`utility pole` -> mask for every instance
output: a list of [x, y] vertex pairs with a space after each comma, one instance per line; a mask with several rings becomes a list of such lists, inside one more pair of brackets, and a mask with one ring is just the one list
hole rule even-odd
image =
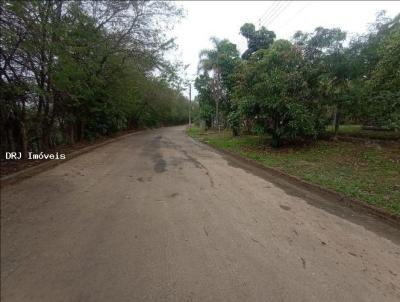
[[189, 82], [189, 128], [191, 128], [191, 82]]
[[212, 82], [213, 88], [213, 93], [215, 101], [216, 109], [216, 114], [215, 119], [216, 125], [218, 128], [218, 132], [220, 132], [220, 128], [219, 111], [219, 101], [221, 97], [220, 88], [219, 86], [220, 82], [220, 77], [218, 68], [215, 67], [217, 66], [213, 66], [213, 74], [214, 74]]
[[218, 132], [220, 132], [220, 128], [219, 117], [219, 100], [216, 100], [216, 121], [218, 129]]

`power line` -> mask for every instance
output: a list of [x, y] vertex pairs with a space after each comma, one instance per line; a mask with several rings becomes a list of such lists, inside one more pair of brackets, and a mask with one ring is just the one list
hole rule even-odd
[[270, 16], [270, 20], [268, 20], [265, 24], [266, 27], [270, 26], [288, 7], [291, 3], [292, 2], [286, 2], [284, 6], [282, 6], [280, 10], [276, 12], [273, 16]]
[[268, 17], [267, 19], [266, 17], [261, 25], [263, 26], [267, 26], [265, 25], [270, 21], [272, 17], [276, 15], [276, 13], [280, 11], [284, 5], [284, 4], [281, 0], [279, 7], [278, 5], [277, 9], [272, 12]]
[[298, 10], [297, 10], [295, 14], [294, 14], [284, 22], [281, 25], [277, 30], [279, 30], [285, 27], [289, 24], [295, 19], [296, 19], [303, 10], [311, 4], [312, 3], [308, 2], [307, 3]]
[[274, 1], [272, 4], [259, 19], [259, 25], [262, 26], [260, 25], [266, 21], [271, 15], [272, 14], [280, 7], [281, 3], [281, 1]]
[[273, 17], [277, 14], [283, 9], [284, 9], [285, 5], [285, 2], [284, 1], [280, 1], [280, 2], [276, 9], [272, 12], [271, 13], [270, 15], [263, 20], [263, 24], [268, 24]]
[[274, 2], [271, 3], [271, 4], [266, 10], [260, 17], [259, 19], [258, 17], [258, 22], [260, 26], [261, 22], [265, 17], [267, 15], [272, 11], [270, 10], [274, 8], [273, 7], [278, 3], [274, 1]]

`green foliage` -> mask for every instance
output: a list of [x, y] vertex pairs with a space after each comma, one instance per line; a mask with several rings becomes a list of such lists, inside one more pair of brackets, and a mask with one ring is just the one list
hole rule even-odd
[[282, 40], [278, 40], [268, 49], [259, 50], [249, 59], [242, 76], [242, 82], [237, 89], [237, 100], [240, 109], [244, 116], [251, 117], [256, 117], [257, 124], [263, 126], [265, 131], [271, 134], [273, 138], [272, 143], [275, 146], [280, 146], [284, 139], [295, 139], [299, 136], [314, 137], [318, 134], [315, 125], [317, 117], [313, 115], [312, 110], [308, 110], [309, 103], [305, 97], [307, 93], [307, 88], [303, 80], [301, 67], [303, 59], [300, 52], [288, 41]]
[[234, 136], [238, 136], [240, 132], [240, 124], [241, 116], [239, 110], [236, 108], [230, 112], [228, 116], [228, 124], [232, 130]]
[[348, 110], [348, 115], [354, 117], [365, 125], [383, 128], [400, 129], [398, 118], [400, 111], [398, 103], [398, 93], [400, 85], [400, 15], [392, 19], [387, 17], [384, 11], [379, 13], [375, 22], [371, 26], [367, 33], [352, 40], [347, 51], [349, 59], [352, 100], [351, 102], [352, 110]]
[[368, 98], [365, 104], [367, 107], [368, 113], [368, 125], [372, 125], [383, 129], [387, 129], [391, 130], [396, 129], [400, 129], [400, 91], [394, 92], [383, 90], [373, 96]]
[[164, 32], [175, 19], [181, 17], [181, 12], [173, 3], [154, 1], [88, 1], [1, 1], [2, 16], [1, 31], [2, 59], [1, 63], [0, 92], [7, 102], [0, 104], [3, 124], [1, 134], [4, 148], [8, 151], [21, 149], [42, 150], [58, 144], [91, 138], [130, 128], [159, 126], [186, 122], [188, 103], [180, 92], [179, 65], [175, 66], [164, 59], [164, 52], [174, 46], [173, 40], [166, 40]]
[[207, 73], [198, 76], [195, 81], [194, 85], [198, 93], [196, 100], [199, 105], [199, 116], [201, 120], [205, 121], [206, 127], [208, 128], [212, 126], [212, 120], [215, 113], [215, 108], [212, 89], [211, 84], [211, 80]]
[[377, 49], [375, 68], [371, 72], [370, 80], [366, 81], [366, 89], [369, 95], [366, 99], [365, 105], [366, 109], [366, 124], [372, 125], [383, 128], [394, 129], [400, 129], [400, 14], [397, 17], [389, 21], [378, 32], [384, 30], [386, 34], [380, 40], [381, 43]]
[[247, 42], [248, 49], [243, 53], [242, 58], [245, 59], [249, 59], [252, 54], [258, 50], [263, 49], [268, 49], [272, 44], [276, 36], [274, 32], [267, 30], [263, 25], [259, 30], [255, 30], [255, 26], [251, 23], [246, 23], [240, 28], [240, 32], [242, 36], [246, 38]]
[[365, 35], [354, 37], [346, 47], [347, 34], [339, 28], [329, 28], [317, 27], [314, 31], [309, 33], [298, 31], [293, 35], [293, 42], [282, 40], [275, 41], [275, 34], [263, 27], [257, 30], [253, 24], [247, 23], [240, 28], [240, 34], [247, 39], [248, 49], [242, 54], [242, 61], [238, 58], [236, 46], [226, 40], [219, 40], [213, 37], [214, 49], [201, 51], [199, 67], [200, 73], [196, 81], [201, 118], [207, 121], [207, 127], [211, 126], [213, 121], [225, 118], [226, 124], [235, 135], [242, 133], [269, 133], [272, 137], [272, 145], [277, 146], [298, 139], [314, 139], [324, 135], [328, 122], [333, 122], [335, 135], [340, 132], [339, 127], [342, 122], [358, 123], [379, 128], [396, 130], [400, 129], [399, 89], [400, 85], [400, 14], [393, 19], [386, 17], [385, 12], [379, 12], [376, 21]]
[[[360, 125], [354, 125], [348, 124], [350, 125], [341, 125], [339, 132], [340, 136], [348, 136], [352, 137], [368, 139], [383, 140], [390, 140], [394, 141], [396, 140], [400, 140], [400, 132], [398, 131], [384, 130], [380, 128], [377, 129], [373, 127], [372, 129], [368, 127]], [[327, 133], [335, 131], [332, 126], [327, 126]]]
[[[198, 67], [200, 73], [196, 81], [195, 86], [199, 93], [198, 99], [201, 115], [210, 127], [214, 118], [215, 124], [221, 124], [220, 119], [227, 119], [232, 106], [231, 101], [233, 91], [235, 84], [235, 70], [239, 61], [239, 53], [235, 45], [225, 39], [223, 40], [212, 38], [211, 40], [214, 44], [212, 49], [205, 49], [200, 52], [200, 59]], [[212, 77], [209, 75], [212, 71]]]
[[398, 180], [400, 176], [399, 146], [377, 147], [373, 145], [366, 145], [362, 143], [352, 143], [337, 141], [319, 141], [310, 146], [300, 147], [287, 147], [283, 149], [266, 148], [264, 144], [265, 140], [270, 141], [271, 137], [248, 135], [235, 137], [227, 132], [215, 133], [202, 132], [198, 129], [192, 128], [188, 134], [218, 148], [230, 151], [257, 161], [267, 166], [275, 168], [308, 181], [342, 193], [349, 197], [355, 197], [368, 204], [374, 205], [392, 213], [400, 214], [400, 191], [398, 187]]

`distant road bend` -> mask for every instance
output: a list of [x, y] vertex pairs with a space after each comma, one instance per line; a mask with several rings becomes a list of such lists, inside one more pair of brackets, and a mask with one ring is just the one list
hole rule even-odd
[[118, 301], [303, 301], [307, 302], [336, 301], [400, 301], [400, 235], [398, 230], [364, 214], [360, 214], [284, 183], [279, 183], [251, 167], [223, 156], [187, 137], [182, 126], [141, 132], [101, 147], [17, 184], [4, 187], [1, 192], [2, 209], [1, 232], [1, 300], [5, 302]]

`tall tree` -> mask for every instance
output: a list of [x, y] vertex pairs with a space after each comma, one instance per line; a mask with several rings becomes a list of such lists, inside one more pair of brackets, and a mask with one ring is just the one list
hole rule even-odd
[[338, 28], [329, 29], [321, 27], [317, 27], [314, 32], [310, 33], [296, 32], [293, 38], [296, 45], [302, 49], [303, 55], [306, 61], [306, 67], [305, 71], [307, 80], [309, 80], [313, 90], [311, 93], [322, 102], [332, 105], [334, 108], [333, 118], [334, 122], [335, 134], [337, 133], [340, 122], [341, 113], [345, 104], [348, 99], [349, 84], [349, 65], [343, 44], [346, 38], [346, 33]]
[[[174, 41], [167, 38], [165, 33], [182, 14], [174, 3], [163, 1], [86, 1], [44, 0], [40, 1], [1, 1], [1, 28], [0, 87], [2, 123], [1, 136], [4, 150], [21, 150], [26, 154], [27, 150], [45, 150], [58, 144], [96, 137], [133, 126], [167, 124], [184, 120], [175, 114], [184, 114], [181, 109], [187, 105], [178, 88], [180, 80], [176, 66], [166, 60], [163, 55], [174, 46]], [[158, 91], [157, 99], [151, 98], [149, 91]]]
[[216, 38], [211, 38], [213, 45], [213, 49], [205, 49], [200, 52], [200, 59], [198, 67], [200, 72], [207, 74], [211, 72], [210, 80], [216, 109], [216, 123], [217, 127], [220, 127], [220, 117], [221, 119], [220, 109], [222, 109], [223, 115], [226, 117], [229, 112], [231, 103], [230, 104], [233, 88], [235, 84], [234, 74], [239, 58], [239, 53], [235, 45], [227, 40], [220, 40]]
[[272, 146], [277, 147], [282, 145], [284, 139], [294, 139], [300, 136], [314, 137], [318, 134], [315, 126], [317, 117], [313, 115], [312, 111], [309, 107], [310, 103], [307, 100], [307, 88], [306, 84], [303, 80], [301, 67], [303, 59], [301, 53], [289, 41], [283, 40], [276, 40], [269, 49], [261, 49], [251, 56], [244, 68], [241, 82], [238, 86], [237, 99], [240, 109], [246, 116], [253, 116], [261, 130], [272, 134]]
[[251, 23], [245, 23], [240, 29], [241, 35], [246, 38], [247, 42], [248, 49], [242, 54], [242, 59], [249, 59], [251, 55], [255, 52], [260, 49], [268, 49], [272, 44], [276, 36], [274, 32], [268, 30], [263, 26], [259, 29], [255, 31], [255, 26]]

